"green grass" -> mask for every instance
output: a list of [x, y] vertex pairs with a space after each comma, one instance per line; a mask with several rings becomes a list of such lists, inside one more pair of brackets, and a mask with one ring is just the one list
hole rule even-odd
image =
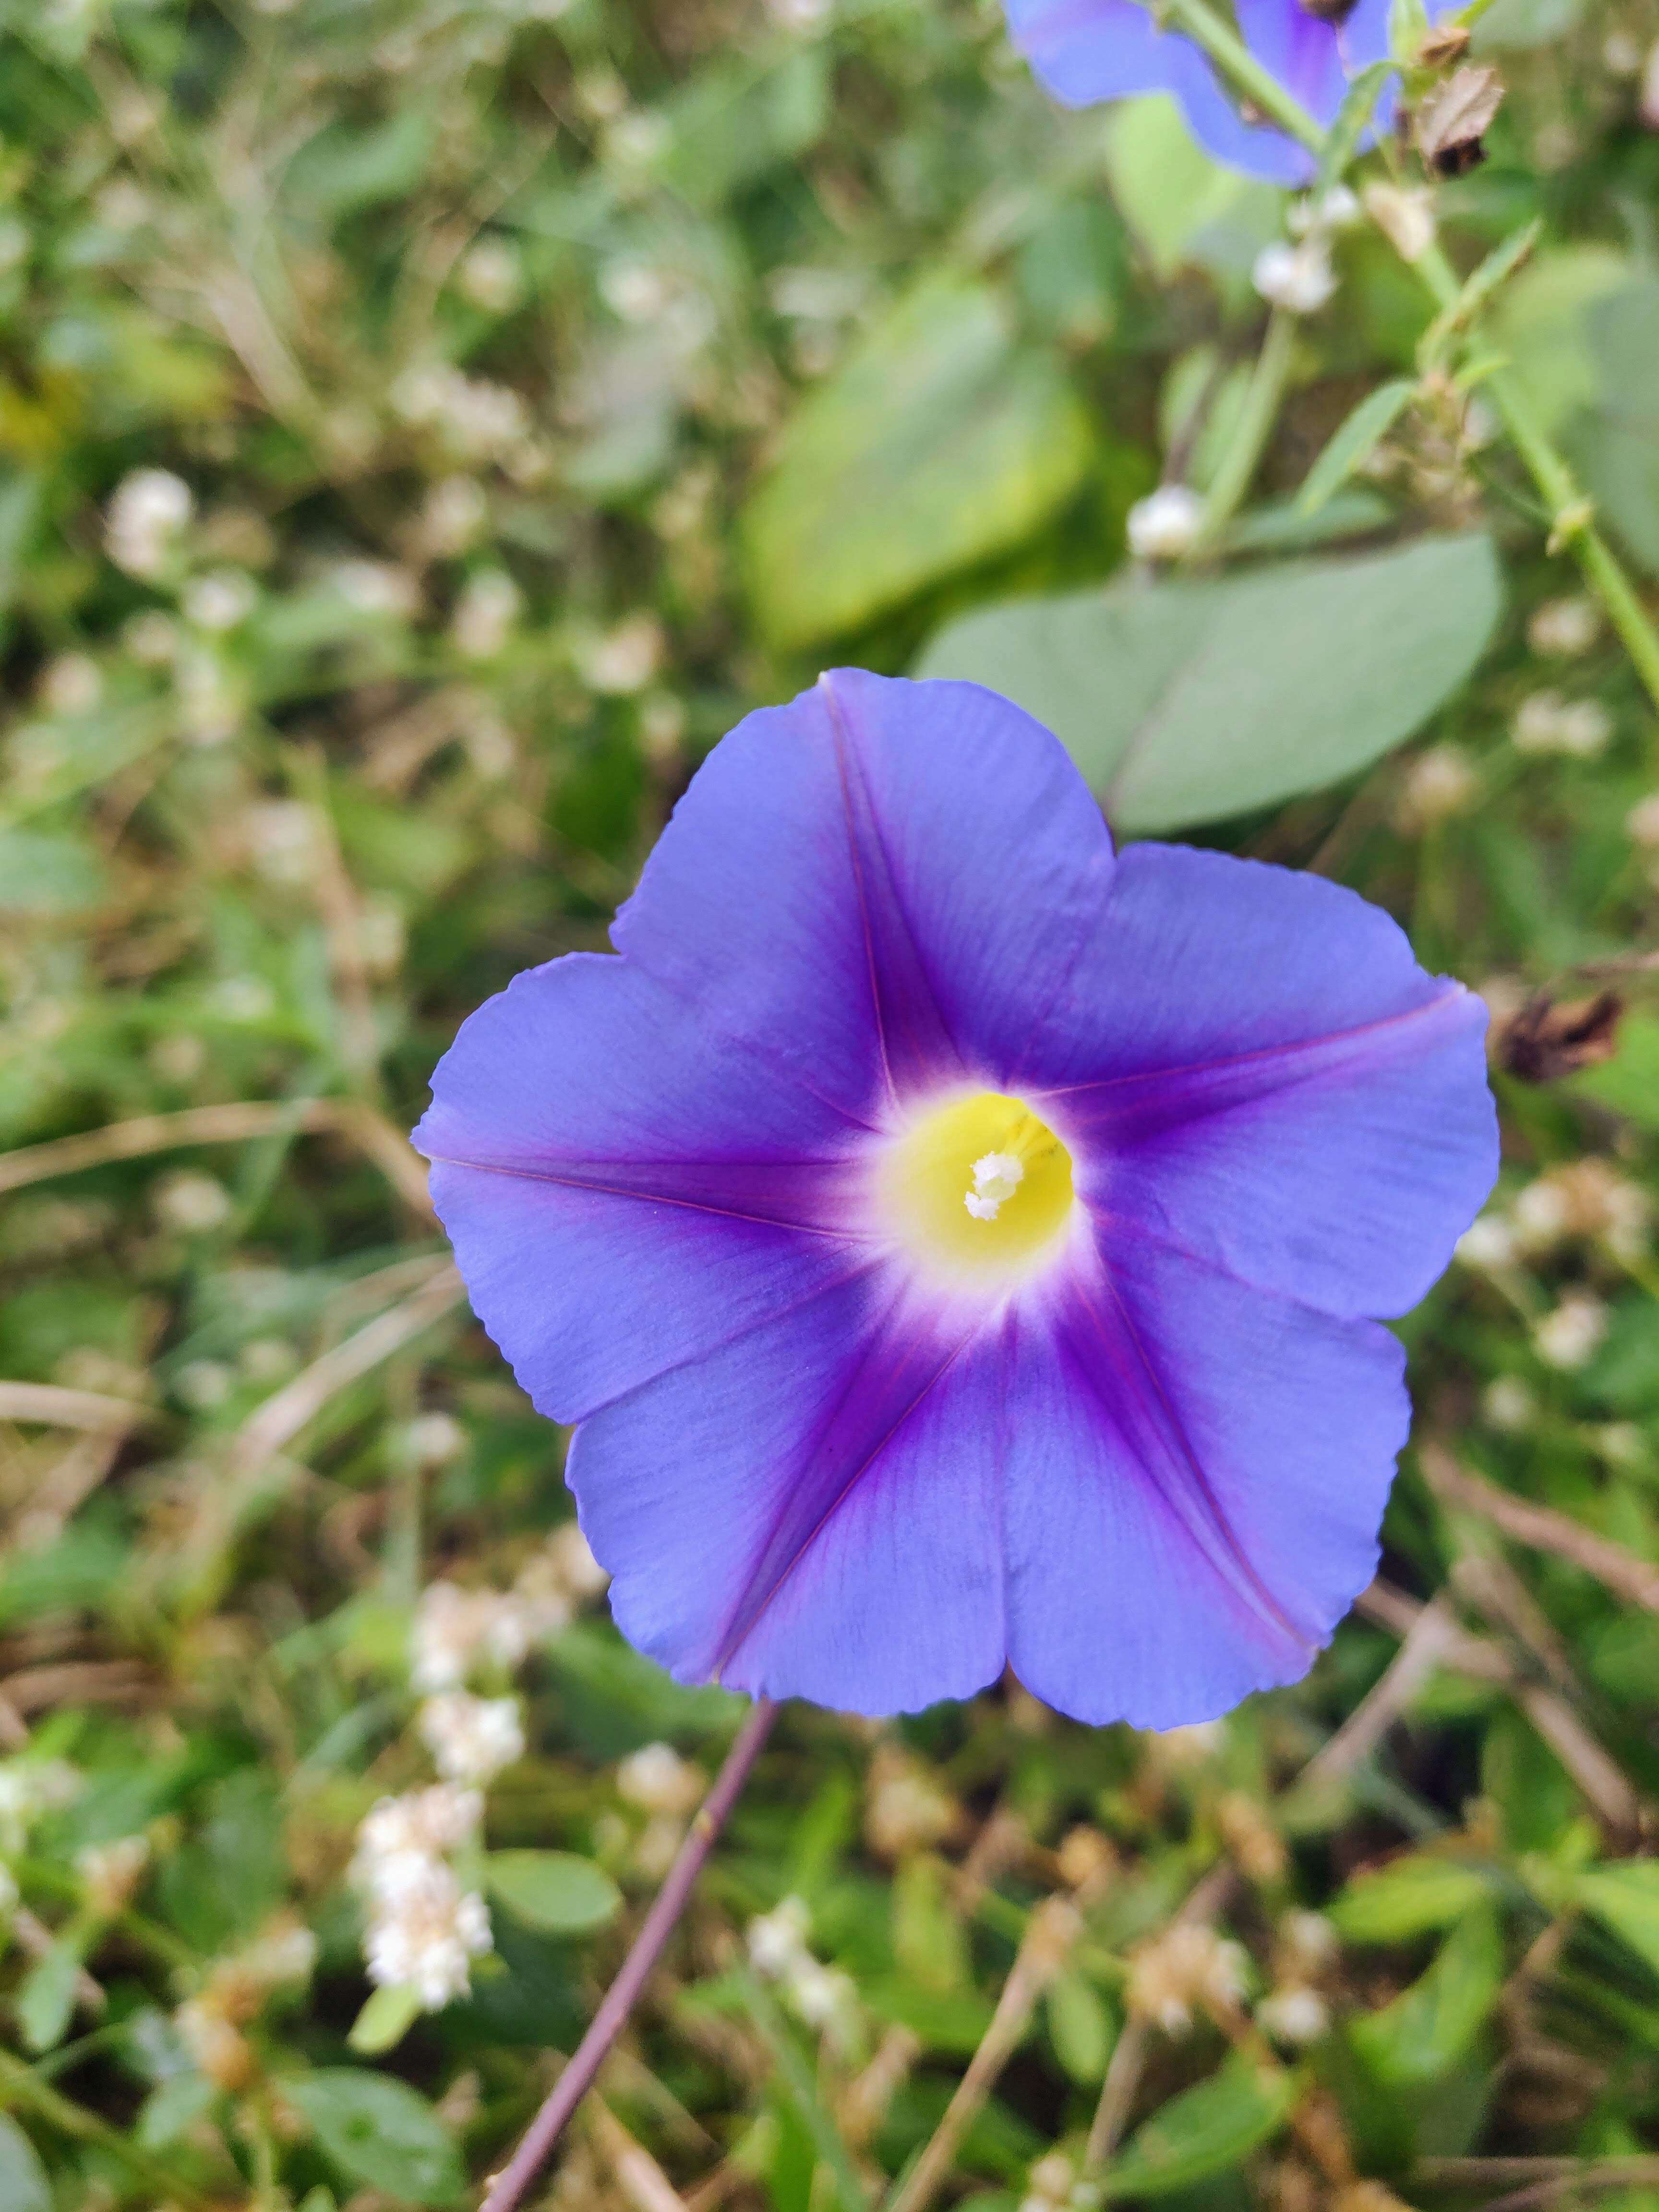
[[[502, 2161], [653, 1890], [696, 1778], [631, 1753], [665, 1742], [711, 1775], [740, 1701], [672, 1686], [571, 1583], [561, 1434], [538, 1420], [445, 1272], [446, 1251], [404, 1140], [457, 1023], [520, 968], [593, 946], [702, 752], [750, 706], [787, 696], [823, 663], [906, 668], [949, 614], [1105, 576], [1172, 438], [1215, 464], [1231, 362], [1249, 362], [1261, 320], [1246, 272], [1283, 212], [1172, 156], [1154, 118], [1109, 139], [1100, 116], [1053, 112], [1010, 58], [994, 8], [0, 0], [0, 1852], [21, 1894], [0, 1955], [0, 2206], [371, 2208], [456, 2201]], [[938, 2202], [1065, 2202], [1110, 2067], [1124, 2161], [1085, 2191], [1224, 2211], [1464, 2212], [1559, 2169], [1513, 2163], [1659, 2154], [1659, 1267], [1650, 1235], [1659, 1099], [1652, 971], [1633, 965], [1615, 1058], [1544, 1082], [1499, 1071], [1509, 1252], [1459, 1265], [1405, 1324], [1419, 1426], [1385, 1527], [1384, 1578], [1301, 1686], [1160, 1740], [1059, 1720], [1014, 1687], [881, 1728], [787, 1710], [621, 2053], [564, 2152], [551, 2203], [659, 2209], [628, 2138], [697, 2212], [872, 2204], [938, 2126], [1027, 1939], [1005, 2063], [955, 2139]], [[1506, 574], [1500, 635], [1474, 677], [1401, 751], [1347, 783], [1200, 833], [1233, 849], [1316, 867], [1386, 905], [1508, 1021], [1535, 991], [1584, 1000], [1656, 939], [1655, 720], [1604, 625], [1569, 655], [1539, 612], [1576, 589], [1502, 446], [1460, 434], [1460, 402], [1412, 410], [1387, 471], [1325, 511], [1358, 543], [1480, 520]], [[1443, 237], [1462, 269], [1537, 215], [1545, 253], [1503, 331], [1638, 563], [1655, 564], [1641, 457], [1650, 424], [1604, 469], [1612, 387], [1597, 384], [1594, 289], [1650, 283], [1659, 165], [1610, 39], [1640, 56], [1659, 34], [1653, 5], [1562, 7], [1506, 73], [1491, 161], [1443, 196]], [[476, 1686], [521, 1698], [526, 1749], [490, 1786], [493, 1948], [466, 1998], [348, 2040], [370, 1990], [352, 1850], [376, 1801], [432, 1779], [410, 1632], [423, 1589], [518, 1589], [531, 1641]], [[1343, 286], [1302, 328], [1248, 530], [1367, 392], [1408, 372], [1426, 312], [1368, 231], [1339, 246]], [[769, 592], [750, 496], [808, 394], [874, 331], [897, 366], [836, 386], [818, 431], [796, 442], [824, 601], [864, 627], [811, 634], [818, 580]], [[959, 357], [922, 363], [895, 335], [919, 281], [954, 286], [960, 330], [1058, 428], [1035, 463], [955, 446], [990, 411]], [[1588, 757], [1516, 749], [1516, 715], [1537, 692], [1598, 702], [1606, 743]], [[1457, 1633], [1397, 1703], [1371, 1701], [1414, 1614], [1437, 1594]], [[785, 1944], [770, 1982], [745, 1966], [744, 1929], [785, 1899], [832, 1979]], [[883, 412], [943, 377], [961, 418], [939, 417], [943, 464], [906, 473], [919, 433]], [[1212, 2006], [1169, 1930], [1199, 1885], [1221, 1935]], [[1528, 1523], [1437, 1486], [1435, 1450], [1557, 1518]], [[1659, 2167], [1600, 2171], [1598, 2203], [1648, 2212]], [[131, 479], [161, 468], [190, 488], [171, 527]]]

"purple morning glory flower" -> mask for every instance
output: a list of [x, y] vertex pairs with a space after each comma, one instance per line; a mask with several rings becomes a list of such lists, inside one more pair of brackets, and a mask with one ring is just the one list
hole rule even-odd
[[[1311, 181], [1316, 164], [1306, 149], [1267, 123], [1249, 120], [1222, 85], [1208, 57], [1181, 33], [1161, 29], [1139, 0], [1004, 0], [1012, 40], [1050, 95], [1066, 106], [1079, 107], [1133, 94], [1164, 92], [1176, 96], [1198, 142], [1219, 162], [1274, 183], [1296, 186]], [[1324, 127], [1334, 121], [1352, 75], [1389, 55], [1390, 0], [1235, 0], [1238, 29], [1256, 60]], [[1378, 127], [1387, 125], [1387, 106], [1379, 106]]]
[[612, 929], [619, 957], [575, 953], [522, 975], [463, 1025], [416, 1136], [478, 1313], [543, 1413], [577, 1425], [568, 1472], [623, 1633], [678, 1677], [883, 1714], [974, 1692], [1009, 1666], [1037, 1697], [1082, 1719], [1166, 1726], [1215, 1715], [1255, 1688], [1297, 1679], [1374, 1568], [1379, 1517], [1409, 1418], [1400, 1345], [1376, 1321], [1420, 1299], [1492, 1183], [1497, 1156], [1478, 999], [1421, 970], [1390, 918], [1332, 883], [1212, 853], [1142, 843], [1116, 854], [1097, 805], [1057, 740], [1006, 701], [976, 686], [836, 672], [788, 706], [752, 714], [719, 745], [692, 782]]

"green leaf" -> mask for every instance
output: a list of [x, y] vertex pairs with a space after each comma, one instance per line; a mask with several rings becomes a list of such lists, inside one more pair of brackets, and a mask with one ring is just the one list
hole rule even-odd
[[1102, 2081], [1112, 2042], [1111, 2023], [1099, 1993], [1084, 1976], [1072, 1970], [1060, 1973], [1049, 1986], [1046, 1998], [1049, 2033], [1056, 2057], [1068, 2077], [1084, 2087]]
[[1650, 278], [1600, 301], [1588, 315], [1589, 342], [1597, 379], [1599, 399], [1592, 413], [1572, 424], [1567, 441], [1591, 494], [1634, 556], [1651, 573], [1659, 574], [1659, 385], [1652, 366], [1659, 356], [1659, 279]]
[[769, 1990], [746, 1970], [734, 1978], [750, 2020], [776, 2067], [780, 2087], [810, 2136], [819, 2160], [830, 2170], [843, 2212], [865, 2212], [869, 2199], [836, 2120], [820, 2098], [813, 2075]]
[[1659, 1974], [1659, 1861], [1634, 1860], [1591, 1868], [1577, 1875], [1574, 1893], [1577, 1902], [1607, 1926], [1656, 1972]]
[[1141, 2125], [1103, 2179], [1103, 2193], [1107, 2198], [1151, 2197], [1176, 2192], [1232, 2167], [1277, 2132], [1287, 2115], [1297, 2091], [1296, 2077], [1284, 2069], [1255, 2063], [1241, 2054], [1231, 2057], [1212, 2078], [1171, 2100]]
[[375, 1989], [361, 2009], [346, 2039], [350, 2050], [364, 2057], [376, 2057], [395, 2047], [413, 2024], [422, 2008], [419, 1993], [410, 1986], [386, 1985]]
[[1502, 593], [1491, 542], [1478, 534], [1426, 538], [1373, 556], [1293, 563], [1214, 581], [1140, 582], [983, 609], [947, 626], [922, 653], [916, 674], [971, 679], [1009, 696], [1060, 736], [1122, 834], [1165, 832], [1264, 806], [1354, 774], [1407, 737], [1468, 676], [1493, 631]]
[[1246, 278], [1256, 254], [1281, 228], [1281, 195], [1271, 185], [1247, 180], [1212, 161], [1194, 140], [1173, 98], [1154, 95], [1124, 102], [1112, 118], [1107, 143], [1107, 167], [1115, 200], [1158, 279], [1166, 283], [1190, 263]]
[[915, 289], [865, 337], [837, 374], [801, 404], [742, 518], [741, 538], [750, 592], [760, 623], [775, 646], [794, 648], [855, 629], [951, 572], [1018, 544], [1079, 489], [1094, 455], [1090, 421], [1055, 357], [1017, 343], [1004, 302], [986, 285], [939, 276]]
[[52, 2193], [46, 2172], [28, 2136], [9, 2115], [0, 2112], [0, 2204], [8, 2212], [52, 2212]]
[[1422, 1854], [1402, 1857], [1377, 1870], [1356, 1875], [1328, 1909], [1328, 1916], [1342, 1936], [1354, 1942], [1381, 1944], [1396, 1943], [1452, 1925], [1466, 1912], [1486, 1903], [1492, 1894], [1489, 1880], [1480, 1869], [1459, 1861]]
[[1625, 1014], [1619, 1025], [1616, 1051], [1610, 1059], [1571, 1078], [1569, 1087], [1573, 1094], [1587, 1097], [1646, 1128], [1659, 1131], [1659, 1019], [1639, 1012]]
[[829, 112], [829, 55], [823, 46], [808, 45], [759, 64], [746, 59], [720, 60], [677, 91], [655, 112], [669, 131], [668, 147], [655, 167], [662, 184], [700, 210], [713, 210], [776, 164], [799, 160], [822, 134]]
[[1410, 403], [1417, 389], [1415, 380], [1402, 378], [1384, 383], [1359, 403], [1340, 425], [1310, 469], [1296, 501], [1296, 513], [1305, 517], [1316, 514], [1370, 457]]
[[283, 2094], [309, 2123], [323, 2151], [349, 2180], [422, 2206], [448, 2206], [462, 2194], [464, 2179], [454, 2142], [429, 2104], [400, 2080], [371, 2071], [348, 2068], [323, 2069], [283, 2081]]
[[205, 2075], [191, 2070], [169, 2075], [151, 2092], [140, 2111], [134, 2132], [141, 2148], [151, 2150], [163, 2149], [179, 2139], [192, 2124], [210, 2110], [220, 2094], [217, 2085]]
[[1477, 56], [1553, 45], [1569, 36], [1583, 14], [1583, 0], [1498, 0], [1474, 25], [1470, 52]]
[[1595, 404], [1601, 386], [1586, 318], [1590, 307], [1630, 283], [1633, 267], [1626, 256], [1607, 246], [1587, 244], [1554, 249], [1539, 255], [1503, 292], [1484, 328], [1497, 349], [1508, 356], [1546, 434], [1553, 436], [1578, 407]]
[[386, 120], [367, 131], [343, 118], [326, 125], [300, 149], [288, 169], [284, 192], [298, 207], [331, 219], [403, 198], [417, 185], [431, 162], [435, 120], [429, 106], [400, 104]]
[[0, 911], [15, 915], [53, 915], [82, 911], [96, 906], [105, 896], [106, 884], [103, 865], [93, 849], [81, 836], [70, 833], [0, 829]]
[[75, 2005], [76, 1978], [82, 1966], [80, 1949], [65, 1937], [59, 1937], [30, 1967], [14, 2000], [14, 2008], [25, 2047], [37, 2053], [53, 2049], [62, 2040], [70, 2026]]
[[1438, 313], [1419, 343], [1419, 359], [1425, 368], [1440, 356], [1455, 334], [1468, 328], [1485, 307], [1533, 254], [1543, 228], [1541, 218], [1535, 218], [1489, 252], [1466, 279], [1454, 299]]
[[620, 1909], [622, 1900], [616, 1885], [599, 1867], [576, 1854], [520, 1848], [490, 1853], [484, 1863], [489, 1890], [526, 1923], [544, 1932], [568, 1934], [586, 1932], [607, 1923]]
[[1503, 1978], [1503, 1949], [1495, 1912], [1485, 1907], [1465, 1911], [1425, 1974], [1388, 2005], [1349, 2024], [1352, 2047], [1378, 2080], [1401, 2088], [1435, 2080], [1449, 2072], [1468, 2051], [1496, 2002]]
[[1390, 58], [1368, 64], [1352, 79], [1328, 136], [1319, 165], [1315, 192], [1316, 198], [1341, 180], [1370, 123], [1384, 85], [1397, 66]]

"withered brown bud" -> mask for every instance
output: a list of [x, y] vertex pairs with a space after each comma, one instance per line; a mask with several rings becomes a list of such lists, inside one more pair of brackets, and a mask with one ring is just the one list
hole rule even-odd
[[1495, 70], [1482, 66], [1463, 66], [1425, 100], [1416, 114], [1415, 132], [1419, 149], [1429, 167], [1440, 177], [1462, 176], [1486, 157], [1482, 138], [1496, 116], [1504, 96], [1501, 80]]
[[1447, 22], [1431, 30], [1418, 46], [1416, 57], [1418, 64], [1425, 68], [1442, 68], [1462, 59], [1469, 49], [1472, 35], [1470, 28], [1463, 24]]
[[1620, 994], [1607, 989], [1588, 1000], [1559, 1003], [1544, 992], [1534, 996], [1510, 1022], [1499, 1038], [1497, 1055], [1500, 1065], [1511, 1074], [1530, 1083], [1548, 1083], [1611, 1058], [1617, 1049], [1619, 1024], [1625, 1008]]

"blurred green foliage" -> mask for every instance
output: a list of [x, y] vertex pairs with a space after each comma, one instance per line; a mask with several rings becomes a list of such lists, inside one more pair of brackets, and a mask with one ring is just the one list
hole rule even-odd
[[[524, 965], [593, 945], [699, 757], [748, 706], [787, 696], [824, 660], [972, 668], [1049, 711], [1131, 830], [1174, 829], [1350, 882], [1401, 915], [1424, 959], [1483, 988], [1500, 1028], [1559, 1039], [1601, 988], [1631, 1001], [1593, 1048], [1498, 1069], [1507, 1162], [1496, 1204], [1406, 1335], [1419, 1434], [1534, 1518], [1474, 1506], [1410, 1454], [1385, 1526], [1384, 1583], [1300, 1686], [1170, 1739], [1063, 1723], [1013, 1686], [891, 1726], [788, 1712], [632, 2031], [562, 2155], [550, 2205], [803, 2212], [876, 2199], [955, 2107], [942, 2193], [984, 2212], [1146, 2198], [1199, 2212], [1474, 2207], [1593, 2162], [1659, 2150], [1659, 1265], [1654, 1255], [1659, 811], [1653, 717], [1468, 392], [1417, 386], [1425, 307], [1375, 230], [1342, 236], [1335, 300], [1296, 330], [1286, 404], [1216, 578], [1117, 578], [1128, 511], [1165, 477], [1209, 485], [1240, 419], [1261, 322], [1249, 270], [1285, 221], [1283, 196], [1212, 169], [1163, 102], [1065, 117], [1024, 79], [990, 6], [842, 0], [0, 0], [0, 2204], [7, 2209], [449, 2206], [497, 2166], [594, 2005], [742, 1711], [724, 1692], [679, 1690], [619, 1643], [571, 1532], [560, 1453], [459, 1302], [404, 1132], [459, 1017]], [[1635, 563], [1659, 568], [1654, 252], [1659, 140], [1638, 118], [1653, 0], [1498, 0], [1480, 37], [1510, 87], [1486, 165], [1440, 195], [1445, 241], [1465, 269], [1536, 216], [1542, 244], [1493, 304], [1492, 347], [1516, 363]], [[368, 1979], [363, 1944], [410, 1935], [374, 1898], [368, 1817], [472, 1755], [488, 1790], [483, 1820], [442, 1843], [434, 1915], [479, 1900], [451, 2002]], [[1351, 453], [1354, 479], [1310, 514], [1294, 497], [1333, 433], [1390, 376], [1414, 395]], [[1596, 2203], [1651, 2212], [1659, 2167], [1598, 2167]]]

